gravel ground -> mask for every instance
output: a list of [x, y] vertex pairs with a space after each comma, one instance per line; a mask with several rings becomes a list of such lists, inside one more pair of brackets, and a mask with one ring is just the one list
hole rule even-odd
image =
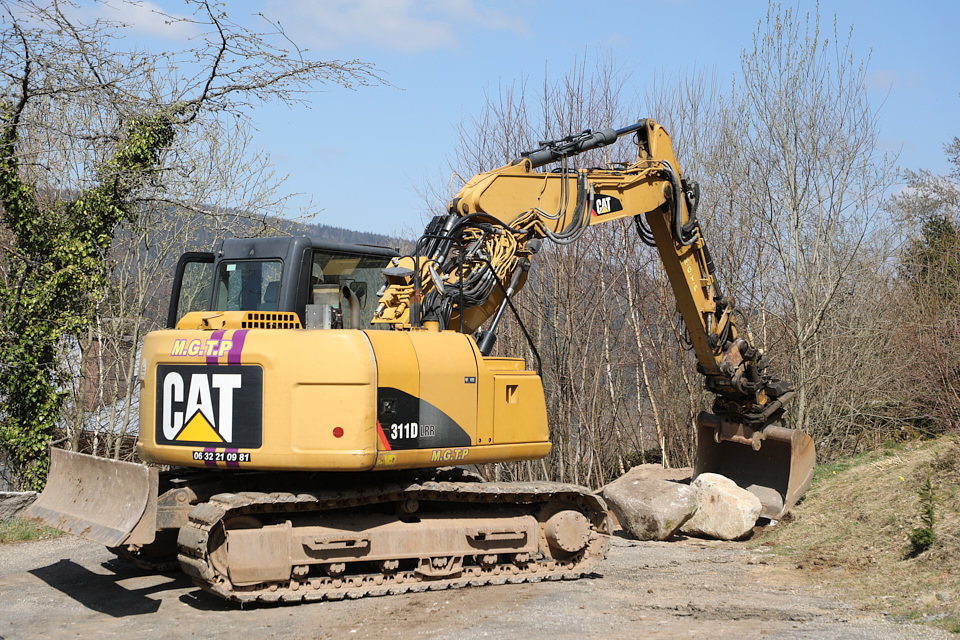
[[892, 639], [953, 638], [950, 634], [930, 627], [901, 624], [877, 614], [866, 614], [795, 569], [791, 569], [742, 544], [689, 539], [667, 543], [637, 542], [615, 537], [607, 560], [595, 575], [578, 581], [499, 586], [301, 605], [239, 608], [204, 594], [179, 574], [148, 574], [124, 565], [98, 545], [69, 536], [56, 539], [0, 546], [0, 639], [39, 638], [217, 638], [297, 638], [457, 639], [518, 637], [522, 640], [606, 638], [717, 638]]

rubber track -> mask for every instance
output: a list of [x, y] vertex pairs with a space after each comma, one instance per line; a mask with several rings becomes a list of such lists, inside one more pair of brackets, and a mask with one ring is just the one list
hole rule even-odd
[[[611, 523], [602, 499], [575, 485], [548, 483], [429, 482], [415, 484], [374, 485], [316, 493], [261, 493], [251, 492], [217, 494], [205, 503], [199, 504], [189, 514], [189, 525], [181, 529], [179, 539], [179, 559], [182, 570], [201, 588], [219, 597], [236, 602], [296, 602], [349, 599], [487, 585], [576, 579], [593, 570], [604, 558], [610, 543]], [[460, 576], [443, 579], [425, 578], [414, 571], [405, 571], [339, 578], [309, 576], [301, 582], [293, 580], [286, 583], [235, 588], [211, 566], [207, 551], [210, 532], [224, 518], [247, 514], [255, 515], [317, 511], [412, 499], [420, 501], [439, 501], [490, 504], [535, 504], [537, 509], [554, 500], [574, 504], [582, 510], [591, 522], [593, 533], [586, 549], [564, 563], [548, 559], [529, 562], [522, 566], [504, 563], [487, 568], [465, 566]]]

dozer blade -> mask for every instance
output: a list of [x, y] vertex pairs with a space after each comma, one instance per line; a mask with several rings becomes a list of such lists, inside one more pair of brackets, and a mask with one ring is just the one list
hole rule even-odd
[[694, 477], [707, 472], [723, 475], [758, 497], [763, 505], [761, 516], [776, 520], [780, 518], [803, 497], [812, 479], [815, 462], [815, 450], [813, 440], [802, 431], [784, 428], [777, 423], [772, 423], [756, 430], [715, 414], [701, 413], [698, 419], [698, 446]]
[[158, 485], [158, 470], [143, 465], [113, 460], [52, 448], [50, 470], [44, 491], [26, 511], [24, 517], [102, 544], [108, 547], [118, 547], [122, 544], [144, 544], [154, 541]]

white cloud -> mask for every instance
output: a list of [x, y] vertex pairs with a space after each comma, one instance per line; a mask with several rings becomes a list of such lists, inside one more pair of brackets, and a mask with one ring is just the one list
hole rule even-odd
[[134, 3], [123, 3], [118, 10], [119, 15], [118, 19], [130, 25], [134, 32], [148, 36], [179, 40], [189, 38], [196, 35], [200, 31], [190, 21], [190, 16], [186, 16], [162, 9], [152, 2], [138, 2]]
[[919, 90], [930, 82], [926, 71], [909, 68], [899, 70], [887, 68], [869, 72], [865, 81], [865, 86], [869, 89], [887, 90], [895, 87], [898, 89]]
[[[81, 2], [77, 8], [66, 5], [61, 6], [71, 19], [75, 19], [84, 24], [89, 24], [98, 19], [121, 23], [129, 27], [129, 34], [171, 40], [185, 40], [196, 35], [200, 32], [191, 21], [192, 17], [164, 8], [152, 2], [136, 0], [110, 0], [103, 2]], [[180, 3], [168, 3], [174, 6], [184, 6]]]
[[896, 85], [898, 80], [898, 72], [892, 69], [881, 69], [869, 73], [865, 81], [865, 86], [869, 89], [889, 89]]
[[273, 19], [278, 19], [284, 28], [297, 42], [318, 49], [336, 49], [364, 44], [405, 52], [450, 49], [469, 42], [471, 33], [480, 30], [504, 30], [523, 34], [528, 30], [522, 20], [472, 0], [302, 0], [296, 3], [272, 2], [264, 14]]

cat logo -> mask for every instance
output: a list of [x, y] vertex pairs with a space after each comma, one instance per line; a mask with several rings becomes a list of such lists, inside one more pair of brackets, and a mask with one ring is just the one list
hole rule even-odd
[[612, 196], [598, 196], [593, 199], [592, 213], [594, 216], [598, 216], [624, 210], [620, 200]]
[[159, 444], [180, 445], [228, 445], [233, 447], [258, 448], [261, 444], [262, 400], [262, 369], [258, 366], [185, 366], [159, 365], [157, 371], [157, 406], [155, 435]]

